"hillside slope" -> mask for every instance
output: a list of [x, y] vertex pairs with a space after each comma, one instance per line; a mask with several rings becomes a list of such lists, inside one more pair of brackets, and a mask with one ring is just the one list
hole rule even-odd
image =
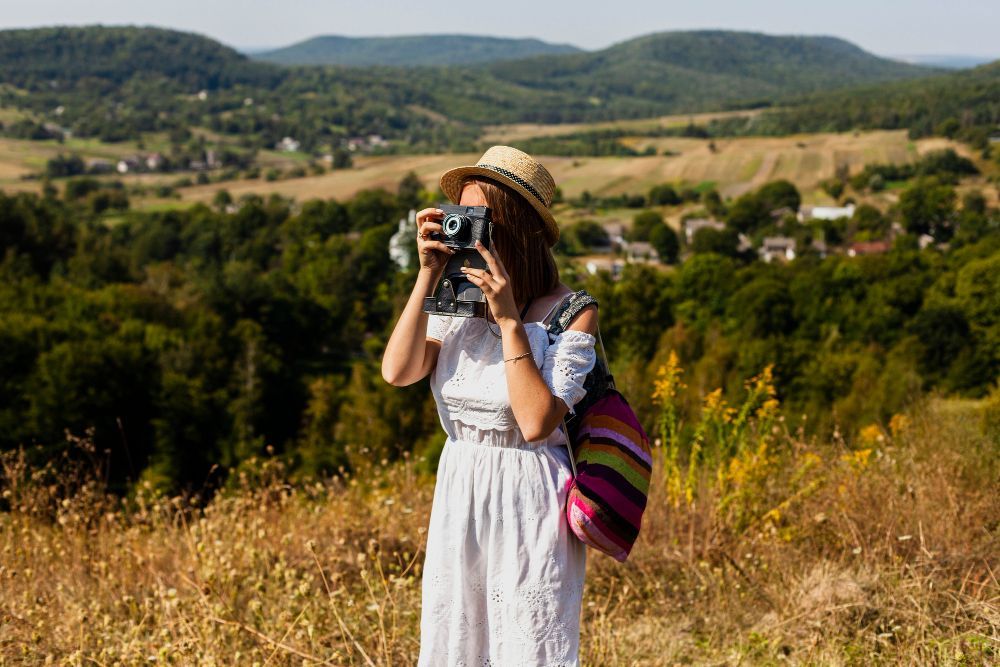
[[189, 89], [212, 89], [241, 84], [255, 86], [274, 86], [284, 77], [281, 70], [271, 65], [255, 62], [231, 48], [202, 35], [152, 27], [118, 26], [57, 27], [0, 30], [0, 81], [30, 91], [74, 88], [78, 85], [120, 86], [136, 77], [165, 79]]
[[962, 139], [984, 148], [989, 138], [1000, 130], [1000, 60], [979, 67], [915, 80], [865, 86], [810, 95], [792, 101], [781, 110], [761, 115], [751, 121], [756, 132], [767, 134], [822, 131], [846, 131], [854, 129], [909, 129], [912, 137], [935, 134]]
[[764, 103], [789, 95], [860, 84], [928, 76], [937, 70], [884, 59], [867, 52], [846, 41], [831, 37], [774, 36], [752, 33], [722, 31], [660, 32], [621, 42], [601, 51], [557, 56], [546, 56], [490, 65], [489, 71], [501, 80], [530, 88], [587, 97], [594, 106], [633, 104], [654, 107], [660, 112], [706, 110], [737, 104]]
[[[347, 136], [378, 134], [419, 150], [471, 150], [480, 125], [517, 122], [555, 123], [600, 121], [788, 103], [787, 98], [863, 84], [924, 76], [938, 71], [878, 58], [842, 40], [825, 37], [785, 37], [718, 31], [658, 33], [630, 40], [599, 51], [537, 56], [510, 61], [463, 65], [407, 67], [283, 66], [253, 60], [207, 37], [160, 28], [87, 26], [0, 31], [0, 105], [31, 111], [33, 119], [0, 130], [19, 138], [45, 138], [45, 121], [56, 121], [80, 137], [97, 136], [106, 140], [138, 139], [142, 132], [177, 130], [198, 126], [238, 137], [246, 145], [271, 146], [285, 136], [295, 136], [306, 152], [332, 146]], [[202, 89], [212, 94], [192, 99]]]
[[532, 38], [520, 39], [491, 37], [487, 36], [442, 34], [438, 35], [413, 35], [389, 37], [350, 37], [334, 35], [319, 36], [285, 47], [254, 54], [254, 59], [285, 65], [339, 65], [356, 66], [381, 65], [409, 67], [431, 65], [460, 65], [508, 60], [541, 55], [579, 52], [580, 48], [567, 44], [555, 44]]

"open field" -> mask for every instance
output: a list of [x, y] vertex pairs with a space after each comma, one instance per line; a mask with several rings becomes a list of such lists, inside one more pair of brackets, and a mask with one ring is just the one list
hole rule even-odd
[[[827, 133], [774, 138], [748, 137], [710, 140], [690, 138], [627, 138], [623, 140], [639, 150], [653, 145], [658, 155], [637, 157], [580, 157], [540, 156], [567, 197], [576, 197], [586, 190], [597, 196], [646, 192], [654, 184], [669, 182], [681, 185], [713, 184], [726, 197], [734, 197], [773, 179], [789, 179], [800, 189], [806, 204], [827, 204], [830, 199], [817, 187], [820, 181], [832, 175], [837, 165], [846, 164], [854, 171], [871, 162], [898, 163], [913, 161], [918, 155], [937, 148], [951, 147], [960, 153], [975, 158], [966, 146], [945, 139], [933, 138], [910, 141], [903, 130], [854, 133]], [[479, 154], [452, 154], [355, 157], [355, 167], [319, 175], [268, 182], [262, 178], [234, 180], [182, 188], [180, 201], [135, 198], [134, 207], [171, 205], [180, 207], [193, 202], [210, 202], [219, 189], [226, 189], [235, 197], [251, 193], [264, 194], [274, 192], [300, 201], [312, 198], [349, 198], [362, 189], [380, 187], [393, 190], [406, 173], [413, 170], [427, 186], [433, 186], [442, 172], [458, 164], [474, 164]], [[0, 187], [9, 190], [38, 190], [39, 182], [19, 180], [21, 174], [42, 170], [45, 160], [64, 150], [74, 149], [86, 157], [114, 157], [136, 152], [135, 144], [105, 144], [75, 140], [63, 144], [0, 139]], [[259, 160], [265, 168], [303, 165], [306, 155], [262, 152]], [[137, 174], [120, 177], [126, 184], [172, 183], [185, 174]]]
[[[825, 195], [816, 192], [819, 181], [832, 175], [837, 164], [846, 163], [857, 169], [869, 162], [910, 162], [923, 152], [948, 145], [963, 153], [969, 153], [964, 147], [946, 140], [932, 139], [911, 142], [903, 131], [851, 134], [830, 134], [798, 136], [783, 138], [744, 138], [716, 140], [712, 151], [706, 139], [645, 139], [638, 142], [655, 142], [660, 152], [668, 148], [680, 155], [639, 157], [581, 157], [539, 156], [550, 171], [566, 197], [574, 197], [586, 190], [597, 196], [646, 192], [654, 184], [669, 182], [697, 185], [706, 181], [712, 181], [724, 196], [735, 196], [773, 179], [787, 178], [797, 185], [809, 203], [824, 201]], [[354, 168], [321, 175], [268, 183], [259, 180], [229, 182], [225, 186], [235, 197], [248, 192], [275, 192], [300, 199], [315, 197], [348, 198], [361, 189], [375, 187], [393, 189], [407, 172], [413, 170], [427, 185], [434, 185], [442, 172], [456, 165], [476, 163], [478, 153], [357, 158]], [[182, 195], [185, 200], [210, 201], [219, 185], [204, 185], [184, 189]]]
[[622, 129], [641, 133], [660, 128], [673, 128], [686, 126], [690, 123], [702, 125], [712, 120], [737, 117], [752, 117], [759, 114], [763, 110], [738, 110], [734, 111], [667, 115], [654, 118], [585, 123], [547, 124], [523, 123], [485, 126], [482, 141], [497, 143], [525, 140], [530, 138], [556, 136], [575, 133], [613, 129]]
[[[581, 623], [581, 664], [594, 666], [739, 665], [987, 665], [1000, 661], [1000, 595], [995, 452], [978, 416], [980, 403], [934, 401], [894, 420], [887, 431], [874, 427], [853, 449], [841, 441], [817, 443], [776, 427], [764, 455], [754, 447], [719, 473], [735, 490], [715, 489], [716, 473], [708, 468], [690, 504], [672, 493], [671, 461], [664, 447], [654, 447], [654, 473], [641, 536], [626, 565], [589, 550]], [[212, 499], [157, 497], [141, 486], [128, 503], [104, 496], [95, 478], [31, 469], [13, 452], [0, 459], [8, 508], [0, 519], [0, 664], [414, 665], [418, 654], [421, 574], [434, 481], [421, 454], [387, 465], [365, 449], [354, 454], [359, 468], [348, 478], [288, 484], [278, 461], [250, 461], [231, 490]]]

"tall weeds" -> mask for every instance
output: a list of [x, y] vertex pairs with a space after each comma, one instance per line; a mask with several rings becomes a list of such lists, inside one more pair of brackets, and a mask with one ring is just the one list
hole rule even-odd
[[[683, 371], [672, 357], [652, 388], [659, 413], [653, 426], [655, 466], [641, 537], [626, 565], [590, 551], [583, 613], [582, 658], [586, 665], [756, 664], [988, 664], [1000, 661], [1000, 511], [996, 397], [984, 404], [930, 399], [891, 420], [824, 443], [787, 431], [768, 368], [746, 382], [743, 395], [730, 405], [717, 390], [702, 397], [698, 414], [685, 420], [677, 402], [686, 390]], [[200, 496], [164, 497], [142, 483], [125, 499], [104, 492], [100, 461], [86, 437], [71, 439], [76, 455], [34, 470], [23, 451], [0, 455], [0, 664], [414, 665], [418, 650], [421, 566], [434, 482], [409, 455], [396, 464], [370, 460], [351, 476], [296, 483], [276, 457], [253, 460], [232, 475], [229, 486], [206, 502]], [[351, 460], [366, 461], [372, 453], [358, 450]]]

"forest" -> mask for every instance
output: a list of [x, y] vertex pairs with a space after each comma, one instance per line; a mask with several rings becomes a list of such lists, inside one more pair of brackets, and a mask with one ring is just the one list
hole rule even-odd
[[[388, 242], [401, 217], [439, 197], [408, 177], [396, 192], [369, 189], [346, 201], [316, 199], [303, 202], [251, 195], [232, 205], [146, 212], [129, 210], [127, 195], [107, 183], [78, 178], [36, 194], [0, 194], [0, 450], [26, 446], [37, 461], [51, 460], [67, 447], [67, 432], [79, 435], [91, 428], [97, 448], [108, 453], [108, 475], [120, 492], [139, 479], [167, 490], [222, 483], [248, 459], [273, 451], [300, 475], [351, 469], [359, 447], [392, 461], [409, 451], [426, 456], [431, 467], [443, 440], [426, 381], [404, 389], [388, 386], [379, 375], [381, 351], [415, 278], [388, 260]], [[775, 223], [769, 211], [800, 200], [791, 183], [775, 182], [735, 200], [715, 203], [731, 231], [697, 239], [672, 270], [629, 264], [621, 278], [583, 272], [566, 253], [557, 255], [564, 283], [598, 297], [602, 331], [612, 368], [643, 418], [652, 419], [653, 407], [643, 391], [669, 351], [678, 354], [696, 388], [720, 387], [733, 398], [746, 378], [773, 364], [775, 387], [789, 421], [821, 434], [885, 420], [926, 392], [973, 397], [987, 395], [1000, 371], [1000, 241], [997, 212], [974, 192], [959, 198], [941, 168], [933, 175], [915, 175], [893, 215], [906, 225], [886, 254], [856, 256], [805, 252], [790, 263], [763, 263], [729, 245], [727, 233], [765, 234]], [[806, 234], [882, 234], [888, 217], [862, 206], [854, 219], [802, 228]], [[916, 238], [929, 233], [938, 242], [921, 249]], [[696, 398], [685, 409], [698, 411]]]
[[[799, 38], [710, 31], [653, 34], [619, 43], [601, 51], [551, 55], [463, 66], [281, 66], [252, 60], [228, 47], [198, 35], [153, 28], [87, 27], [4, 31], [0, 46], [0, 107], [19, 109], [21, 115], [1, 123], [0, 134], [17, 138], [95, 137], [108, 142], [135, 140], [154, 131], [179, 135], [203, 127], [242, 148], [269, 148], [286, 136], [294, 137], [304, 151], [315, 155], [340, 148], [351, 138], [377, 134], [391, 141], [380, 152], [473, 151], [484, 126], [495, 123], [570, 123], [649, 117], [667, 113], [781, 107], [752, 117], [714, 121], [697, 131], [718, 136], [738, 134], [786, 134], [804, 131], [910, 127], [917, 137], [935, 133], [983, 142], [998, 121], [997, 92], [1000, 82], [997, 64], [949, 74], [875, 57], [844, 41], [831, 38]], [[589, 146], [574, 145], [570, 154], [617, 154], [608, 141], [592, 141]]]

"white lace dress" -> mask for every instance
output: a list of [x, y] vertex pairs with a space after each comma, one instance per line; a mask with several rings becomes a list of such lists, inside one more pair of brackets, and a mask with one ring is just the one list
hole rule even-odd
[[[544, 440], [526, 443], [511, 411], [500, 340], [489, 333], [483, 318], [429, 316], [427, 336], [443, 341], [431, 385], [447, 438], [439, 461], [423, 573], [418, 667], [528, 666], [533, 667], [578, 666], [581, 603], [585, 571], [585, 545], [570, 532], [565, 517], [566, 498], [572, 471], [561, 427]], [[595, 364], [594, 335], [569, 329], [550, 342], [543, 322], [527, 322], [525, 328], [535, 362], [553, 394], [572, 406], [584, 396], [583, 381]]]

